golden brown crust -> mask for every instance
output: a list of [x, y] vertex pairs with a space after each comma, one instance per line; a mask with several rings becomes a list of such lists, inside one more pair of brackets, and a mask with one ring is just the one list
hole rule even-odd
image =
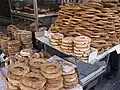
[[41, 74], [37, 73], [29, 72], [31, 73], [26, 74], [22, 80], [23, 85], [28, 86], [26, 87], [37, 88], [42, 89], [44, 86], [46, 82], [46, 80]]
[[24, 75], [29, 72], [29, 67], [25, 64], [21, 63], [17, 63], [15, 64], [11, 64], [9, 67], [9, 71], [13, 73], [14, 74], [19, 76]]
[[63, 88], [63, 82], [59, 82], [61, 83], [51, 84], [53, 85], [47, 84], [46, 85], [46, 90], [58, 90], [62, 88]]
[[47, 62], [48, 61], [44, 58], [36, 58], [32, 60], [31, 59], [29, 63], [31, 67], [38, 69], [41, 68], [41, 64], [43, 64]]
[[43, 64], [41, 66], [41, 72], [45, 77], [49, 79], [53, 78], [57, 78], [57, 77], [61, 76], [62, 72], [61, 73], [61, 68], [60, 64], [54, 63], [49, 63], [51, 62]]
[[19, 86], [21, 90], [40, 90], [38, 89], [37, 89], [29, 87], [26, 86], [21, 83], [20, 82]]
[[8, 81], [7, 84], [9, 88], [14, 90], [15, 88], [17, 90], [18, 88], [18, 87], [13, 85], [13, 84]]
[[63, 77], [61, 76], [56, 78], [51, 79], [47, 79], [47, 83], [52, 84], [56, 83], [57, 82], [63, 82]]
[[78, 77], [77, 79], [73, 81], [68, 83], [69, 82], [65, 83], [67, 82], [64, 82], [64, 88], [66, 89], [70, 89], [75, 87], [78, 83]]

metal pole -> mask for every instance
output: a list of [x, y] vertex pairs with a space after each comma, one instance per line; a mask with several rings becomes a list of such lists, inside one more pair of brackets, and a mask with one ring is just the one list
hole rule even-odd
[[13, 20], [12, 9], [11, 4], [12, 6], [11, 2], [12, 4], [11, 0], [8, 0], [10, 10], [11, 16], [11, 21], [13, 25]]
[[35, 25], [36, 28], [37, 33], [39, 31], [38, 26], [38, 11], [37, 4], [37, 0], [33, 0], [34, 11], [34, 15], [36, 20], [35, 19], [36, 27]]

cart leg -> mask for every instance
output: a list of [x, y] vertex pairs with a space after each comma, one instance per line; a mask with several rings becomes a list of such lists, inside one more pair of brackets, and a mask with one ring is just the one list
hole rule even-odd
[[118, 74], [119, 70], [119, 57], [120, 57], [117, 53], [116, 51], [115, 51], [111, 53], [110, 56], [110, 57], [107, 69], [107, 74], [109, 79], [112, 79], [113, 78]]

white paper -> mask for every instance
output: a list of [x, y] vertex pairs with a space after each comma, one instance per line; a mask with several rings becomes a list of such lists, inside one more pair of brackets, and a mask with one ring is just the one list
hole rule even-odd
[[83, 90], [82, 86], [78, 84], [77, 86], [72, 89], [68, 89], [71, 90]]
[[120, 45], [118, 45], [117, 44], [116, 49], [117, 54], [120, 54]]
[[94, 64], [96, 62], [96, 58], [98, 53], [98, 50], [93, 48], [91, 48], [92, 50], [91, 51], [93, 52], [90, 53], [88, 63]]
[[66, 61], [63, 59], [57, 56], [54, 56], [48, 59], [49, 62], [56, 62], [61, 64], [63, 72], [68, 72], [76, 68], [77, 66], [67, 61]]
[[48, 38], [44, 37], [37, 37], [36, 39], [50, 46], [51, 46]]
[[52, 34], [54, 34], [49, 31], [45, 31], [45, 36], [49, 38], [50, 39]]

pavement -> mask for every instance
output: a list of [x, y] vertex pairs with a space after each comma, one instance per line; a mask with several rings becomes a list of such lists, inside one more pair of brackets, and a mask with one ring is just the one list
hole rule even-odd
[[102, 81], [98, 84], [96, 86], [95, 90], [120, 90], [120, 74], [117, 75], [117, 76], [112, 79], [108, 80], [108, 79], [104, 77]]

